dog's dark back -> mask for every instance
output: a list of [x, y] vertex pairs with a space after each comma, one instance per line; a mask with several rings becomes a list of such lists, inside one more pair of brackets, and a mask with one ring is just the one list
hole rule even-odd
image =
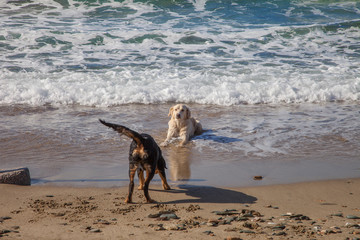
[[[130, 179], [129, 188], [129, 192], [128, 196], [124, 202], [129, 203], [132, 201], [132, 195], [134, 187], [134, 175], [137, 170], [140, 182], [139, 189], [144, 189], [144, 194], [148, 203], [154, 202], [150, 197], [148, 191], [149, 184], [153, 177], [156, 172], [160, 175], [164, 189], [169, 191], [170, 187], [167, 182], [165, 172], [166, 164], [159, 147], [155, 141], [150, 135], [146, 134], [140, 134], [130, 129], [123, 126], [111, 123], [108, 123], [103, 120], [99, 119], [100, 122], [106, 126], [112, 128], [116, 131], [129, 137], [133, 139], [132, 143], [130, 144], [129, 159], [129, 175]], [[146, 171], [147, 176], [145, 181], [143, 171]]]

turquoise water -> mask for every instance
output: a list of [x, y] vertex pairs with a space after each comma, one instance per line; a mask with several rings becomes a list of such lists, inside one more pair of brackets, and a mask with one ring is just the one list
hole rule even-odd
[[32, 105], [55, 104], [65, 105], [76, 104], [87, 106], [112, 106], [130, 103], [155, 103], [180, 102], [222, 105], [270, 103], [291, 103], [345, 101], [358, 101], [360, 86], [359, 71], [360, 63], [360, 2], [353, 1], [194, 1], [6, 1], [0, 4], [0, 104], [28, 104]]

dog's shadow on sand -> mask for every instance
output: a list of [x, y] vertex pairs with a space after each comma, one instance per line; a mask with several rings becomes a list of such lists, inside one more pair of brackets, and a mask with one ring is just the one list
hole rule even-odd
[[215, 134], [216, 132], [215, 130], [207, 129], [205, 130], [204, 130], [202, 134], [194, 137], [193, 136], [192, 140], [204, 140], [213, 141], [219, 143], [230, 143], [244, 141], [241, 139], [235, 138], [223, 136], [219, 136]]
[[191, 203], [230, 203], [237, 204], [235, 203], [246, 204], [251, 204], [256, 202], [257, 198], [237, 191], [226, 189], [209, 186], [204, 186], [182, 185], [177, 186], [180, 189], [173, 189], [169, 191], [173, 194], [184, 194], [192, 198], [181, 199], [172, 201], [164, 202], [162, 203], [168, 204]]

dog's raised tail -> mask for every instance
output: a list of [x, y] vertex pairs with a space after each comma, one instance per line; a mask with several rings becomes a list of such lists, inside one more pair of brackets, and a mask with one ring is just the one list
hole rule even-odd
[[131, 138], [136, 142], [139, 147], [142, 146], [143, 146], [143, 142], [144, 140], [142, 136], [138, 133], [124, 126], [107, 122], [101, 119], [98, 120], [104, 125], [120, 133], [121, 134], [123, 134], [130, 138]]

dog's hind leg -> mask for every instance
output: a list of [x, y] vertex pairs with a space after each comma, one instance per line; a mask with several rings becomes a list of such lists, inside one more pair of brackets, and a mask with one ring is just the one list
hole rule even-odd
[[132, 196], [134, 188], [134, 180], [137, 167], [133, 165], [130, 165], [129, 174], [130, 181], [129, 186], [129, 190], [127, 198], [126, 197], [125, 203], [131, 203], [132, 201]]
[[158, 163], [157, 170], [162, 181], [162, 185], [164, 190], [169, 190], [171, 189], [167, 182], [166, 175], [165, 171], [166, 165], [165, 161], [163, 157], [161, 157]]
[[148, 190], [150, 182], [154, 176], [155, 172], [155, 168], [153, 168], [149, 165], [147, 165], [146, 167], [145, 165], [146, 171], [146, 177], [143, 190], [144, 190], [144, 193], [147, 203], [151, 203], [156, 202], [150, 198]]
[[165, 172], [165, 170], [159, 170], [159, 174], [162, 181], [162, 185], [164, 190], [169, 190], [171, 189], [167, 182]]
[[144, 188], [144, 181], [145, 183], [144, 175], [144, 171], [141, 169], [138, 170], [139, 185], [138, 190], [143, 190]]

